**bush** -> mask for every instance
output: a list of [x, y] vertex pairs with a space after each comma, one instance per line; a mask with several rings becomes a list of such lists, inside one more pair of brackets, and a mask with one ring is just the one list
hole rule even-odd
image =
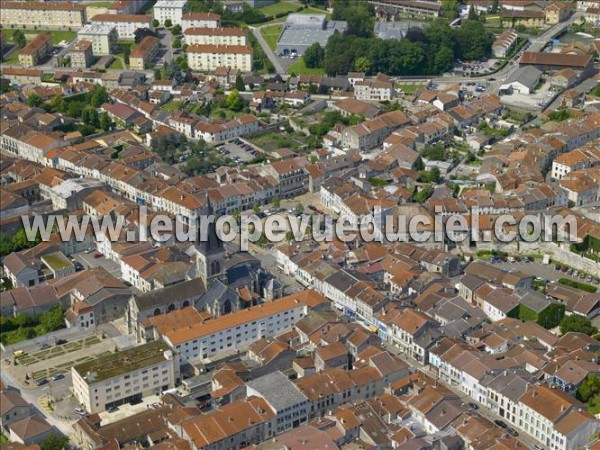
[[571, 314], [573, 315], [564, 316], [560, 323], [560, 331], [562, 335], [563, 335], [569, 332], [577, 332], [582, 333], [588, 335], [595, 335], [598, 331], [598, 329], [592, 325], [590, 320], [586, 317], [575, 314]]
[[597, 289], [596, 287], [591, 285], [566, 278], [561, 278], [557, 281], [561, 284], [575, 288], [585, 291], [589, 293], [594, 293], [598, 290]]

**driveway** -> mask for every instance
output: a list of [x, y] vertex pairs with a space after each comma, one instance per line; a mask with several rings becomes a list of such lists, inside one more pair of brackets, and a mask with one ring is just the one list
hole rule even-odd
[[279, 60], [273, 51], [272, 51], [260, 32], [261, 27], [250, 27], [252, 32], [258, 41], [266, 55], [274, 66], [277, 74], [283, 75], [287, 73]]

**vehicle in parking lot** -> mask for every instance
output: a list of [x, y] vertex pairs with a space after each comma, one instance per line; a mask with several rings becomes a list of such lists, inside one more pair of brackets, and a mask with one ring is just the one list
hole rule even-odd
[[48, 383], [48, 379], [46, 378], [41, 378], [37, 380], [36, 381], [35, 383], [37, 387], [44, 385]]
[[520, 434], [517, 431], [512, 428], [507, 428], [506, 431], [513, 436], [517, 436]]
[[84, 267], [81, 263], [76, 261], [74, 264], [76, 271], [79, 271], [84, 270]]
[[468, 407], [474, 410], [475, 410], [479, 409], [478, 405], [476, 403], [470, 402], [469, 404], [468, 402]]
[[85, 416], [87, 414], [86, 411], [81, 408], [75, 408], [74, 412], [77, 414], [82, 415], [80, 416]]
[[498, 426], [502, 428], [506, 428], [509, 426], [506, 423], [501, 420], [497, 419], [493, 422]]
[[56, 373], [52, 378], [53, 381], [57, 381], [65, 378], [64, 374], [60, 373]]
[[65, 339], [57, 339], [55, 342], [56, 345], [62, 345], [67, 343], [67, 340]]
[[43, 350], [51, 348], [51, 345], [47, 343], [45, 343], [40, 346], [40, 350]]

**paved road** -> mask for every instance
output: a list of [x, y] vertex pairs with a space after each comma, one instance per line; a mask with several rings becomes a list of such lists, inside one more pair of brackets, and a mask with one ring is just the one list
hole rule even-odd
[[266, 55], [274, 66], [277, 74], [285, 75], [287, 73], [279, 60], [275, 54], [271, 49], [263, 37], [260, 31], [262, 27], [250, 27], [252, 32], [258, 41]]

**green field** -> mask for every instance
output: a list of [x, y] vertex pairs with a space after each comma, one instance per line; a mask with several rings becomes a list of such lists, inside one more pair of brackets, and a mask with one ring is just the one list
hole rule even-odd
[[288, 67], [287, 72], [291, 74], [291, 73], [295, 73], [297, 75], [325, 75], [324, 69], [320, 68], [307, 68], [302, 57], [301, 56], [298, 60]]
[[259, 10], [267, 16], [274, 16], [278, 14], [290, 13], [294, 12], [298, 9], [300, 5], [282, 1], [264, 7], [259, 9]]
[[418, 89], [426, 87], [424, 86], [426, 85], [422, 84], [406, 83], [408, 84], [398, 84], [396, 85], [396, 89], [402, 89], [403, 92], [410, 95], [410, 94], [414, 94]]
[[176, 100], [171, 100], [162, 106], [161, 109], [165, 110], [170, 112], [180, 110], [184, 107], [184, 102]]
[[98, 2], [93, 2], [85, 3], [85, 6], [88, 7], [107, 7], [111, 5], [113, 3], [109, 1], [96, 1]]
[[124, 69], [123, 60], [119, 57], [115, 57], [111, 63], [108, 67], [110, 69]]
[[[52, 37], [52, 42], [55, 44], [59, 43], [64, 40], [69, 41], [73, 40], [77, 34], [76, 32], [60, 30], [61, 31], [53, 30], [43, 30], [39, 29], [35, 30], [26, 30], [22, 29], [23, 33], [28, 41], [32, 40], [36, 36], [40, 34], [46, 33], [51, 33]], [[13, 43], [12, 36], [15, 30], [8, 28], [3, 28], [2, 33], [9, 42]]]
[[278, 24], [272, 25], [260, 29], [261, 34], [273, 52], [275, 50], [277, 41], [281, 32], [283, 25]]

